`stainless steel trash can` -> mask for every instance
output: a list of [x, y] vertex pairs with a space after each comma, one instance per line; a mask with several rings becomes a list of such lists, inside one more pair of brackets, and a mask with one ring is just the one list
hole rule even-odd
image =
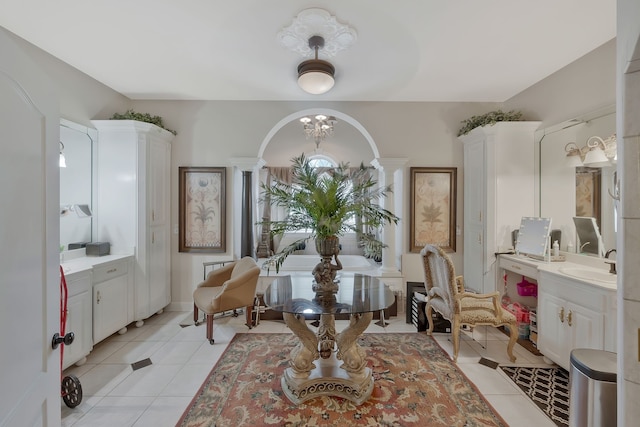
[[570, 355], [570, 388], [569, 423], [570, 427], [617, 427], [617, 387], [616, 383], [617, 363], [616, 353], [601, 350], [589, 349], [573, 349]]

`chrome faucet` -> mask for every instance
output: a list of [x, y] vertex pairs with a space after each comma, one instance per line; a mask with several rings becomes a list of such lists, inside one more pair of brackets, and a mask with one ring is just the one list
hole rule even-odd
[[[616, 267], [616, 261], [615, 260], [611, 261], [606, 261], [604, 262], [610, 265], [610, 268], [609, 273], [613, 274], [617, 274]], [[608, 259], [611, 254], [611, 253], [615, 252], [617, 255], [617, 253], [616, 249], [609, 249], [605, 254], [605, 259]]]

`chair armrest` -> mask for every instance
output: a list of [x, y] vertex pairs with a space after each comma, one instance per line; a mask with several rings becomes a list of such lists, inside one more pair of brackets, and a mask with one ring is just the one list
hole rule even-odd
[[458, 293], [465, 293], [464, 278], [461, 274], [460, 276], [456, 276], [455, 281], [456, 279], [456, 284], [458, 289]]
[[259, 267], [255, 267], [234, 278], [233, 280], [229, 280], [223, 285], [223, 290], [218, 297], [220, 310], [223, 311], [253, 305], [260, 271]]
[[197, 285], [197, 287], [216, 287], [224, 285], [224, 283], [230, 279], [235, 263], [236, 262], [226, 265], [218, 269], [212, 271], [208, 274], [206, 279], [202, 282]]

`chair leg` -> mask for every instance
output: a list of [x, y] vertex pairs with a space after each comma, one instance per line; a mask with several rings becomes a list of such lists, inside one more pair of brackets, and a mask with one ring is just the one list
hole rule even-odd
[[453, 361], [457, 363], [457, 359], [459, 350], [459, 340], [460, 326], [459, 319], [454, 314], [454, 318], [452, 326], [453, 349], [454, 354], [453, 355]]
[[210, 344], [214, 344], [213, 333], [213, 323], [214, 317], [211, 313], [211, 315], [207, 314], [206, 317], [206, 338], [209, 340]]
[[253, 307], [251, 306], [247, 306], [246, 308], [245, 306], [246, 322], [246, 326], [250, 329], [251, 329], [253, 325], [252, 314]]
[[193, 310], [194, 314], [193, 319], [196, 326], [198, 325], [198, 307], [194, 304]]
[[508, 344], [507, 351], [509, 358], [512, 363], [516, 361], [516, 357], [513, 354], [513, 350], [514, 346], [517, 341], [518, 331], [517, 323], [513, 322], [514, 323], [509, 323], [510, 335], [509, 343]]
[[428, 324], [427, 335], [432, 335], [433, 329], [434, 329], [434, 325], [432, 315], [432, 308], [429, 302], [427, 302], [425, 309], [425, 314], [427, 318]]

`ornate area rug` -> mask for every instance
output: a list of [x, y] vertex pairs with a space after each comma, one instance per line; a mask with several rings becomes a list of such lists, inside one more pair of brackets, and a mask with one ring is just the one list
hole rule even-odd
[[371, 399], [358, 406], [345, 399], [324, 396], [315, 398], [298, 405], [292, 404], [282, 391], [280, 380], [288, 364], [289, 354], [297, 342], [293, 334], [237, 334], [229, 345], [179, 421], [177, 426], [214, 426], [218, 427], [257, 426], [348, 426], [356, 425], [377, 426], [508, 426], [479, 393], [475, 387], [457, 368], [432, 337], [419, 333], [365, 334], [358, 341], [367, 354], [368, 366], [372, 369], [375, 381]]
[[569, 425], [569, 373], [565, 370], [561, 368], [542, 368], [520, 367], [501, 366], [501, 368], [515, 384], [519, 386], [532, 401], [545, 412], [545, 413], [557, 426], [564, 427]]

